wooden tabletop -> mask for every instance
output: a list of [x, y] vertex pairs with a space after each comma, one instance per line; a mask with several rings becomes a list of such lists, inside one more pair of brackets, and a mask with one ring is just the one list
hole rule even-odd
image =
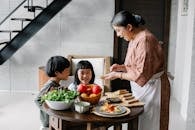
[[111, 123], [118, 122], [116, 123], [123, 122], [128, 122], [133, 119], [136, 118], [138, 118], [139, 115], [143, 113], [144, 109], [143, 106], [135, 107], [129, 109], [131, 110], [130, 114], [126, 115], [126, 116], [111, 118], [98, 116], [90, 112], [85, 113], [81, 114], [75, 111], [74, 112], [74, 108], [67, 110], [58, 111], [50, 109], [46, 104], [45, 102], [43, 105], [43, 109], [48, 115], [56, 117], [66, 121], [74, 122], [85, 123], [93, 123], [98, 122], [105, 123], [113, 122]]

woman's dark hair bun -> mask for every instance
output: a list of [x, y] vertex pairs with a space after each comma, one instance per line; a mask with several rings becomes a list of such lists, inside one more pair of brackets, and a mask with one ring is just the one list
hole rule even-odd
[[139, 15], [135, 14], [132, 14], [135, 19], [136, 23], [137, 21], [138, 26], [139, 24], [144, 25], [145, 24], [145, 20]]
[[145, 24], [145, 20], [139, 15], [131, 13], [128, 11], [124, 10], [119, 12], [113, 17], [113, 18], [111, 22], [112, 25], [120, 26], [124, 26], [125, 27], [129, 24], [134, 25], [132, 26], [138, 27], [139, 25], [143, 25]]

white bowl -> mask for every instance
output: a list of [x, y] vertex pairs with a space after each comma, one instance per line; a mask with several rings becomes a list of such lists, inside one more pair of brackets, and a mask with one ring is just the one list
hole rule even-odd
[[80, 113], [84, 113], [88, 111], [89, 111], [90, 105], [90, 103], [89, 102], [81, 101], [80, 102], [76, 102], [75, 105], [75, 111], [79, 112]]
[[48, 106], [52, 109], [57, 110], [65, 110], [70, 108], [74, 101], [75, 100], [72, 100], [68, 103], [67, 103], [63, 101], [51, 101], [47, 100], [45, 101]]

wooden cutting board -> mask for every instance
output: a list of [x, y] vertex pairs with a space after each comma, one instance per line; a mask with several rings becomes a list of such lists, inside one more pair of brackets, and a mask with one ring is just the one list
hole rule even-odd
[[119, 103], [116, 103], [114, 104], [121, 105], [128, 107], [133, 107], [144, 106], [144, 103], [135, 98], [132, 94], [133, 93], [128, 93], [130, 92], [124, 89], [121, 90], [118, 90], [114, 92], [107, 92], [106, 91], [105, 96], [102, 97], [102, 100], [106, 100], [108, 98], [113, 98], [117, 97], [121, 99], [123, 101]]

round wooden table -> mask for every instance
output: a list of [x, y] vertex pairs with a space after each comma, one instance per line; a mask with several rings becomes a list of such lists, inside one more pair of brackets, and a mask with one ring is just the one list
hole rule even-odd
[[[69, 126], [71, 122], [71, 124], [80, 123], [87, 124], [87, 130], [92, 130], [93, 126], [111, 126], [113, 125], [115, 130], [122, 130], [122, 123], [128, 123], [128, 130], [138, 130], [138, 121], [139, 115], [143, 113], [144, 109], [144, 107], [143, 106], [130, 108], [131, 112], [128, 115], [120, 117], [115, 117], [111, 118], [98, 116], [94, 114], [89, 112], [81, 114], [77, 112], [72, 109], [60, 111], [53, 110], [51, 109], [44, 103], [43, 105], [43, 109], [50, 117], [50, 123], [49, 121], [50, 126], [50, 130], [65, 130], [69, 129], [66, 127]], [[102, 129], [107, 129], [107, 127], [102, 127]]]

